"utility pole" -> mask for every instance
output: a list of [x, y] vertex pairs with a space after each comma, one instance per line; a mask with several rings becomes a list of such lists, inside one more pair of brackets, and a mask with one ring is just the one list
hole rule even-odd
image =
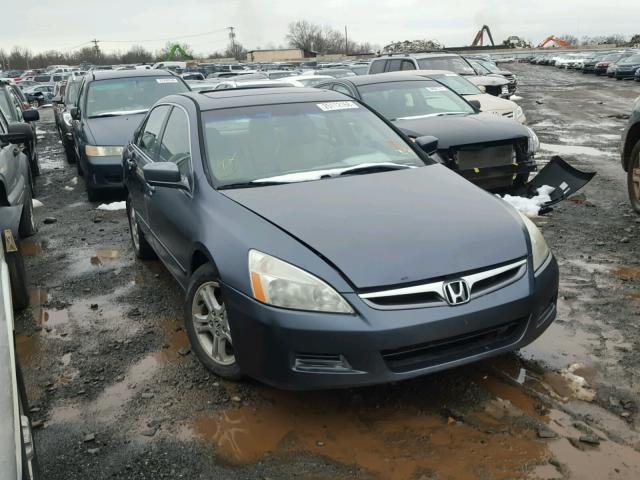
[[235, 43], [235, 38], [234, 27], [227, 27], [229, 31], [229, 37], [231, 42], [233, 54], [236, 59], [237, 55]]
[[345, 24], [345, 56], [349, 55], [348, 54], [348, 40], [347, 27]]
[[100, 53], [100, 49], [98, 44], [99, 42], [99, 40], [95, 39], [90, 42], [94, 44], [94, 51], [97, 59], [99, 57]]

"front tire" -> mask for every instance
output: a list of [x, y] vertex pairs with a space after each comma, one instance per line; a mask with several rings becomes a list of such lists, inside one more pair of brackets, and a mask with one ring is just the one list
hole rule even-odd
[[226, 306], [223, 299], [221, 285], [215, 268], [210, 264], [205, 264], [196, 270], [191, 277], [184, 305], [184, 315], [186, 329], [192, 349], [205, 368], [216, 375], [229, 380], [236, 381], [242, 378], [242, 374], [234, 353], [233, 344]]
[[131, 201], [130, 196], [126, 203], [127, 217], [128, 215], [130, 233], [134, 251], [137, 257], [142, 260], [148, 260], [156, 258], [156, 255], [153, 249], [146, 239], [138, 223], [136, 213]]
[[638, 141], [632, 150], [631, 153], [627, 171], [627, 178], [628, 194], [632, 208], [638, 213], [640, 213], [640, 141]]
[[75, 150], [73, 146], [73, 144], [66, 140], [63, 140], [63, 145], [66, 159], [69, 164], [73, 164], [76, 163], [76, 159]]

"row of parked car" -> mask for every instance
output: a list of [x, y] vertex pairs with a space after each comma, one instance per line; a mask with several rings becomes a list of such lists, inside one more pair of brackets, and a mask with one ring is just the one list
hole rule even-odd
[[611, 78], [616, 78], [617, 80], [632, 79], [640, 82], [640, 50], [632, 49], [625, 49], [623, 50], [589, 52], [558, 54], [543, 54], [531, 57], [529, 60], [531, 64], [548, 65], [559, 68], [579, 70], [586, 74], [606, 75]]

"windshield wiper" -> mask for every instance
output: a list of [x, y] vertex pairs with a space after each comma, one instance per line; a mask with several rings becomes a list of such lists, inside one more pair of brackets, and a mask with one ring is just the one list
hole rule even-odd
[[240, 182], [223, 185], [217, 188], [219, 190], [234, 189], [249, 188], [265, 186], [276, 185], [280, 185], [285, 184], [290, 182], [266, 181], [251, 181], [247, 182]]
[[339, 176], [352, 175], [380, 172], [398, 170], [413, 168], [413, 167], [408, 165], [388, 163], [376, 165], [366, 165], [356, 166], [352, 168], [344, 170], [338, 174]]

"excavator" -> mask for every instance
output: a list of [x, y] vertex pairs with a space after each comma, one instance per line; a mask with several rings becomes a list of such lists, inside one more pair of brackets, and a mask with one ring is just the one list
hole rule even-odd
[[169, 61], [173, 60], [178, 54], [181, 58], [183, 58], [187, 60], [191, 60], [194, 58], [187, 53], [185, 51], [180, 44], [174, 44], [171, 48], [167, 55], [165, 60]]
[[569, 43], [553, 35], [550, 35], [550, 36], [540, 43], [537, 48], [544, 48], [547, 43], [552, 42], [561, 47], [570, 47]]
[[484, 46], [484, 33], [486, 32], [487, 35], [492, 46], [495, 46], [494, 40], [493, 40], [491, 32], [488, 26], [487, 25], [483, 25], [481, 29], [477, 32], [475, 39], [473, 41], [472, 46]]

